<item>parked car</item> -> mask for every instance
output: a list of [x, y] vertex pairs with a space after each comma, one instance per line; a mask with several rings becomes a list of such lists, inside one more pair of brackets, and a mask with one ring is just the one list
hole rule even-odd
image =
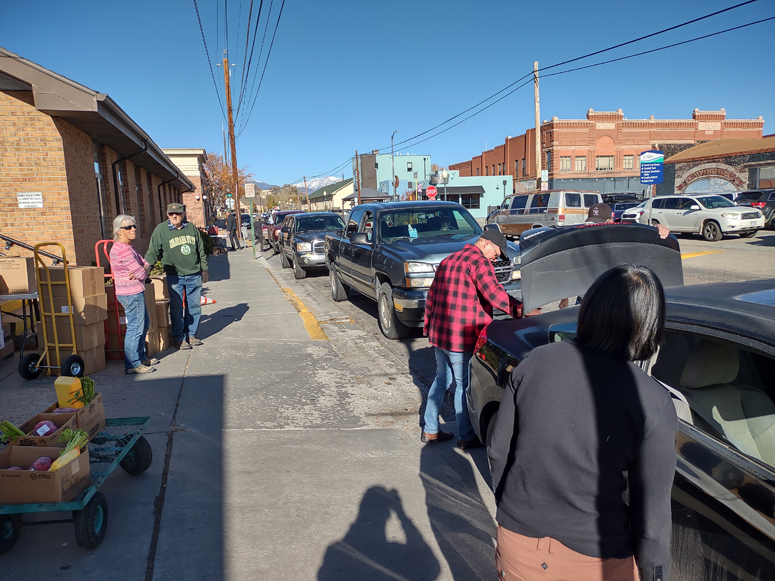
[[281, 264], [283, 268], [293, 268], [295, 279], [302, 279], [306, 277], [307, 269], [326, 266], [326, 255], [324, 250], [326, 234], [337, 231], [342, 231], [345, 226], [343, 220], [338, 214], [327, 212], [314, 212], [316, 213], [292, 214], [286, 217], [285, 222], [281, 229]]
[[[460, 204], [449, 202], [417, 201], [411, 202], [364, 204], [355, 206], [350, 213], [343, 234], [328, 234], [324, 240], [328, 264], [332, 297], [336, 301], [346, 300], [350, 288], [378, 302], [378, 321], [382, 333], [391, 340], [406, 337], [412, 327], [423, 327], [424, 321], [425, 299], [438, 264], [449, 255], [476, 241], [482, 233], [482, 229], [470, 213]], [[519, 293], [519, 246], [510, 242], [508, 257], [493, 260], [496, 276], [507, 292]]]
[[638, 222], [640, 217], [644, 213], [647, 202], [648, 201], [644, 201], [624, 211], [619, 222], [626, 223]]
[[586, 220], [589, 207], [596, 203], [601, 203], [602, 199], [600, 194], [596, 192], [550, 190], [539, 192], [514, 194], [506, 197], [502, 203], [500, 209], [488, 216], [486, 224], [498, 224], [502, 232], [508, 236], [517, 237], [527, 230], [548, 226], [581, 223]]
[[624, 212], [638, 205], [635, 201], [630, 202], [620, 202], [611, 204], [614, 222], [621, 222]]
[[603, 203], [611, 205], [618, 203], [632, 203], [636, 204], [640, 201], [639, 197], [635, 194], [629, 193], [605, 193], [601, 195]]
[[300, 210], [292, 210], [288, 211], [277, 211], [272, 214], [272, 223], [268, 227], [268, 243], [273, 247], [274, 254], [278, 254], [280, 251], [280, 247], [278, 241], [280, 230], [285, 219], [289, 215], [293, 214], [304, 213]]
[[[629, 245], [622, 236], [639, 225], [587, 228], [599, 237], [593, 241], [588, 233], [557, 234], [532, 241], [521, 239], [524, 310], [562, 295], [582, 295], [597, 275], [621, 262], [637, 262], [653, 268], [667, 286], [666, 336], [658, 353], [650, 360], [639, 364], [671, 394], [679, 419], [676, 441], [678, 458], [672, 494], [672, 578], [682, 580], [741, 579], [775, 579], [775, 369], [775, 279], [687, 286], [681, 286], [680, 251], [672, 236], [660, 245], [654, 233], [635, 233]], [[577, 306], [520, 320], [495, 320], [480, 334], [470, 366], [471, 380], [466, 400], [474, 429], [483, 442], [489, 443], [504, 387], [511, 371], [536, 347], [551, 342], [572, 339], [576, 331]], [[702, 370], [700, 382], [694, 381], [688, 370]], [[571, 250], [587, 257], [569, 260]], [[566, 270], [576, 264], [585, 265], [580, 272]], [[545, 275], [556, 270], [557, 274], [548, 280]], [[601, 245], [612, 251], [600, 252]]]
[[775, 228], [775, 189], [765, 189], [741, 192], [735, 200], [737, 206], [746, 206], [758, 209], [764, 215], [765, 221], [765, 227], [771, 229]]
[[746, 238], [755, 236], [756, 232], [764, 226], [764, 215], [757, 209], [753, 208], [749, 211], [736, 205], [724, 197], [712, 194], [702, 195], [673, 195], [654, 197], [646, 203], [644, 212], [639, 219], [640, 224], [648, 224], [649, 216], [652, 224], [662, 224], [674, 232], [687, 234], [700, 233], [706, 241], [719, 241], [724, 234], [736, 234]]

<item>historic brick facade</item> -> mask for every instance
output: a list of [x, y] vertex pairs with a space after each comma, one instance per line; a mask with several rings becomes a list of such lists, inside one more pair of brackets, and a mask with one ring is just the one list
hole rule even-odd
[[[599, 112], [589, 109], [585, 119], [563, 120], [553, 117], [541, 125], [542, 168], [549, 170], [550, 188], [564, 187], [563, 182], [576, 186], [585, 184], [587, 189], [596, 189], [594, 181], [603, 178], [629, 178], [636, 183], [639, 173], [638, 156], [642, 151], [664, 148], [689, 147], [700, 142], [731, 138], [761, 138], [764, 122], [762, 118], [747, 120], [726, 120], [726, 110], [712, 111], [693, 110], [692, 119], [676, 120], [657, 120], [653, 118], [638, 120], [626, 120], [621, 109], [614, 112]], [[523, 135], [507, 138], [503, 144], [484, 152], [468, 161], [450, 165], [450, 169], [460, 171], [460, 176], [491, 175], [511, 175], [515, 181], [515, 192], [534, 188], [536, 183], [534, 147], [535, 129], [528, 129]]]

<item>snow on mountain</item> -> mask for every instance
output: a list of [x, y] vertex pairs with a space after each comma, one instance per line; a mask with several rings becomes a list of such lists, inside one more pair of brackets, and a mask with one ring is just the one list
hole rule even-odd
[[[307, 180], [307, 187], [309, 194], [321, 188], [341, 181], [341, 177], [332, 176]], [[302, 181], [293, 185], [300, 189], [302, 192], [304, 189], [304, 182]]]

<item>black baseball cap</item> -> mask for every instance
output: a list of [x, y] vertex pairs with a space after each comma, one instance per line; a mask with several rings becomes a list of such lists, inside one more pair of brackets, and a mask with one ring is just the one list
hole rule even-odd
[[613, 218], [612, 208], [608, 204], [602, 203], [595, 203], [589, 208], [587, 222], [591, 222], [596, 223], [605, 222]]
[[492, 228], [488, 228], [482, 234], [481, 238], [488, 240], [494, 243], [500, 250], [503, 257], [507, 257], [508, 255], [507, 249], [508, 249], [506, 237], [499, 230]]

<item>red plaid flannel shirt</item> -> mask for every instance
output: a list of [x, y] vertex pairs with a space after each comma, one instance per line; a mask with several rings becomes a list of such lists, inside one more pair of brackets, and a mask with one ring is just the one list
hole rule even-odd
[[521, 304], [507, 293], [498, 281], [492, 264], [476, 246], [469, 244], [459, 251], [449, 256], [440, 263], [426, 299], [424, 322], [424, 333], [428, 335], [431, 344], [440, 348], [455, 352], [473, 351], [480, 332], [492, 319], [493, 307], [517, 317], [521, 316]]

